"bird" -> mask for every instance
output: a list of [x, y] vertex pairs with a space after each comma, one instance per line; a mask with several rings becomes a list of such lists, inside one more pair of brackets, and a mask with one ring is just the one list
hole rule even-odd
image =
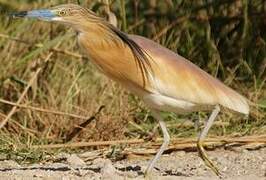
[[197, 139], [197, 148], [200, 157], [204, 162], [216, 175], [220, 176], [221, 174], [219, 170], [209, 158], [203, 146], [204, 140], [220, 111], [226, 109], [239, 114], [243, 114], [247, 116], [249, 113], [249, 106], [247, 98], [241, 95], [185, 58], [155, 42], [149, 39], [139, 35], [129, 34], [123, 32], [87, 8], [74, 4], [62, 4], [46, 9], [31, 10], [12, 13], [12, 17], [17, 18], [31, 18], [63, 24], [73, 28], [77, 33], [78, 44], [82, 50], [89, 58], [106, 76], [119, 83], [142, 100], [150, 110], [152, 116], [157, 120], [163, 135], [163, 142], [155, 156], [151, 159], [145, 172], [145, 175], [149, 175], [152, 171], [156, 163], [168, 146], [170, 141], [170, 136], [160, 112], [172, 112], [178, 114], [190, 113], [201, 111], [210, 112], [210, 116], [206, 121], [203, 129], [200, 133]]

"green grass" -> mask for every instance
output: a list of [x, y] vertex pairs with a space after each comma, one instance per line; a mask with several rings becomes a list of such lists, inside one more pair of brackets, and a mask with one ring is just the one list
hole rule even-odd
[[[54, 24], [21, 19], [10, 20], [6, 14], [15, 11], [46, 7], [71, 1], [56, 0], [52, 1], [38, 1], [22, 0], [12, 3], [6, 0], [0, 0], [0, 34], [20, 39], [23, 43], [0, 36], [0, 98], [14, 102], [18, 99], [35, 71], [41, 66], [42, 70], [37, 79], [23, 100], [23, 104], [30, 106], [76, 114], [88, 117], [93, 116], [100, 106], [106, 106], [92, 123], [79, 134], [72, 142], [84, 141], [111, 140], [127, 138], [137, 138], [152, 130], [156, 123], [143, 103], [137, 98], [104, 76], [86, 59], [81, 59], [50, 50], [55, 47], [61, 50], [80, 53], [73, 31], [66, 27]], [[265, 1], [261, 0], [217, 1], [209, 1], [199, 0], [187, 1], [183, 0], [153, 1], [113, 0], [111, 4], [111, 10], [117, 15], [119, 28], [131, 33], [139, 34], [150, 38], [187, 58], [205, 70], [245, 96], [254, 103], [251, 107], [251, 114], [248, 119], [238, 115], [234, 115], [229, 112], [222, 113], [217, 120], [230, 123], [223, 127], [213, 127], [209, 135], [241, 135], [266, 134], [266, 58], [266, 42]], [[21, 161], [40, 161], [44, 155], [53, 151], [34, 150], [30, 147], [37, 144], [62, 143], [73, 129], [84, 121], [66, 116], [60, 116], [49, 113], [43, 113], [26, 109], [18, 109], [4, 128], [0, 132], [0, 152], [11, 158]], [[186, 119], [193, 120], [200, 118], [203, 122], [207, 117], [206, 113], [196, 113], [181, 116], [166, 112], [164, 115], [172, 137], [194, 137], [196, 133], [193, 127], [175, 128]], [[95, 0], [89, 1], [81, 0], [82, 5], [92, 9], [100, 15], [104, 14], [102, 4]], [[0, 103], [0, 112], [3, 116], [8, 114], [12, 106]], [[44, 61], [50, 52], [54, 52], [48, 62]], [[40, 43], [44, 46], [34, 46]], [[0, 115], [0, 119], [5, 119]]]

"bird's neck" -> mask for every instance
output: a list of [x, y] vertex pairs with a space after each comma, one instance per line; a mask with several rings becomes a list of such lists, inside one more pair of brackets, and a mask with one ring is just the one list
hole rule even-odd
[[109, 31], [107, 26], [106, 28], [104, 24], [95, 24], [87, 28], [82, 29], [78, 35], [78, 39], [79, 43], [85, 54], [87, 54], [90, 58], [103, 72], [109, 76], [117, 78], [117, 72], [121, 69], [117, 66], [127, 64], [126, 56], [131, 55], [130, 50], [122, 41]]
[[94, 23], [83, 27], [79, 29], [79, 39], [81, 43], [87, 46], [89, 46], [93, 49], [98, 47], [99, 46], [103, 47], [101, 48], [109, 47], [115, 45], [123, 45], [124, 43], [111, 32], [110, 31], [107, 25], [106, 25], [102, 23]]

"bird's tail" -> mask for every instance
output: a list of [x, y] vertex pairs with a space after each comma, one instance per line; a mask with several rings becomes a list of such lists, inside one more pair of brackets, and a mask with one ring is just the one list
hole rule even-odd
[[228, 87], [226, 87], [223, 91], [219, 90], [220, 97], [220, 101], [219, 101], [222, 106], [237, 112], [242, 113], [248, 115], [249, 113], [249, 107], [248, 100], [244, 97], [235, 91]]

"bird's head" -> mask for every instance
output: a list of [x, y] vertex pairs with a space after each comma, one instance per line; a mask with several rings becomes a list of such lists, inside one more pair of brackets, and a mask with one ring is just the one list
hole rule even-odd
[[20, 17], [35, 18], [46, 21], [52, 21], [59, 22], [70, 25], [77, 25], [81, 23], [88, 22], [96, 22], [102, 19], [95, 14], [95, 13], [89, 10], [78, 5], [72, 4], [64, 4], [47, 9], [43, 9], [28, 11], [24, 11], [11, 14], [13, 18], [14, 17]]

